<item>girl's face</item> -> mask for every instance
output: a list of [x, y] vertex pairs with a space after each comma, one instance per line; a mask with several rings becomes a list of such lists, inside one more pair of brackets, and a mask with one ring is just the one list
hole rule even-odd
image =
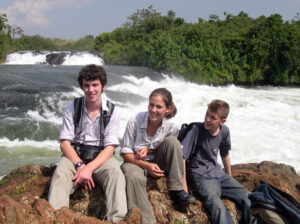
[[158, 123], [162, 121], [166, 113], [168, 113], [170, 109], [166, 107], [165, 103], [161, 95], [157, 94], [158, 95], [153, 95], [149, 100], [148, 110], [149, 114], [149, 121], [152, 122]]

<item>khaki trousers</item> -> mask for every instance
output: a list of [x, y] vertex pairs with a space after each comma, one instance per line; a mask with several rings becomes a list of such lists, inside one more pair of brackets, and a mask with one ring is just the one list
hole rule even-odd
[[[123, 174], [120, 168], [120, 163], [113, 157], [108, 160], [101, 166], [94, 171], [93, 176], [95, 182], [101, 185], [105, 193], [108, 216], [107, 217], [108, 221], [115, 222], [123, 221], [127, 212], [127, 208], [125, 186], [125, 179]], [[76, 170], [72, 162], [64, 156], [60, 160], [54, 174], [51, 180], [50, 190], [48, 196], [49, 203], [53, 206], [54, 209], [58, 209], [64, 206], [69, 207], [69, 195], [73, 193], [77, 189], [73, 187], [73, 183], [72, 179], [76, 172]]]
[[[147, 174], [147, 170], [144, 169], [136, 165], [129, 163], [123, 163], [121, 167], [124, 173], [126, 181], [127, 202], [129, 210], [135, 207], [141, 208], [142, 213], [143, 223], [156, 223], [152, 207], [148, 199], [148, 196], [146, 190]], [[184, 167], [182, 152], [180, 143], [175, 136], [169, 136], [161, 143], [157, 150], [155, 158], [152, 162], [157, 164], [162, 170], [166, 171], [167, 179], [167, 187], [169, 191], [174, 190], [183, 190], [184, 186], [182, 182]]]

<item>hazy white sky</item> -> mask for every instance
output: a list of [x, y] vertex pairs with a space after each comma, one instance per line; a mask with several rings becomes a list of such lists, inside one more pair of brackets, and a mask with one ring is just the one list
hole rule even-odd
[[26, 35], [33, 35], [38, 34], [44, 37], [54, 37], [66, 39], [78, 39], [86, 35], [91, 35], [96, 36], [103, 32], [110, 32], [125, 23], [128, 17], [139, 9], [143, 9], [147, 8], [151, 5], [159, 12], [165, 16], [170, 9], [176, 13], [176, 17], [182, 17], [187, 22], [197, 23], [199, 16], [206, 21], [211, 14], [217, 14], [222, 20], [224, 17], [224, 11], [236, 15], [241, 11], [248, 13], [251, 17], [255, 18], [262, 15], [268, 16], [275, 13], [281, 14], [284, 20], [292, 20], [300, 11], [300, 0], [108, 0], [18, 0], [0, 0], [0, 14], [5, 13], [8, 15], [9, 25], [17, 25], [22, 27]]

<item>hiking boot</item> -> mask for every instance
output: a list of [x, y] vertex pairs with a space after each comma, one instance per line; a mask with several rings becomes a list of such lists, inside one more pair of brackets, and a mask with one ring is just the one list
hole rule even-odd
[[186, 205], [192, 203], [193, 203], [197, 200], [195, 198], [187, 193], [183, 190], [178, 190], [180, 191], [169, 191], [169, 193], [171, 200], [175, 203], [181, 204], [182, 205]]

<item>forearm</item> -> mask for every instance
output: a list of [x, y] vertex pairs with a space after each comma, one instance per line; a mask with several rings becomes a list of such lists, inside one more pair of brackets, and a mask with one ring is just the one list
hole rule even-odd
[[96, 169], [101, 166], [108, 160], [113, 156], [115, 148], [114, 146], [110, 145], [111, 146], [106, 146], [98, 155], [95, 159], [88, 163], [87, 166], [94, 171]]
[[73, 164], [75, 164], [82, 161], [78, 155], [75, 150], [72, 146], [69, 140], [61, 140], [60, 145], [61, 150], [65, 157], [66, 157], [70, 160], [71, 160]]
[[228, 154], [226, 157], [222, 157], [222, 160], [224, 167], [225, 172], [231, 176], [232, 175], [231, 170], [231, 166], [230, 157]]
[[148, 169], [149, 165], [149, 162], [143, 160], [137, 159], [136, 158], [134, 154], [132, 153], [128, 153], [126, 154], [121, 154], [121, 155], [123, 158], [125, 162], [131, 163], [136, 165], [142, 168], [147, 169]]

